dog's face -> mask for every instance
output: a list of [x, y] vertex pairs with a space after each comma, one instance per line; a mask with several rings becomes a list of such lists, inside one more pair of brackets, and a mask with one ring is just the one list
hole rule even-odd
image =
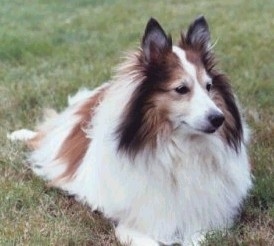
[[224, 120], [224, 115], [211, 98], [213, 93], [212, 88], [212, 80], [207, 71], [202, 59], [205, 52], [210, 48], [209, 39], [209, 33], [206, 21], [202, 16], [191, 25], [187, 34], [186, 38], [182, 37], [186, 43], [181, 42], [181, 46], [172, 46], [170, 38], [166, 36], [163, 30], [155, 20], [151, 20], [148, 24], [143, 40], [143, 52], [146, 63], [147, 75], [147, 83], [153, 84], [154, 93], [152, 93], [151, 102], [160, 113], [161, 117], [166, 117], [166, 120], [170, 122], [173, 128], [183, 127], [185, 131], [188, 130], [192, 133], [213, 133], [221, 126]]

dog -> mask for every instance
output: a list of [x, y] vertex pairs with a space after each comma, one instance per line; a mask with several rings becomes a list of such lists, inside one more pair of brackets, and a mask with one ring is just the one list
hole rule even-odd
[[167, 35], [157, 20], [151, 18], [148, 22], [138, 50], [128, 54], [124, 61], [117, 67], [115, 74], [110, 81], [93, 90], [82, 89], [72, 97], [68, 97], [68, 107], [61, 113], [48, 111], [44, 122], [34, 131], [23, 129], [11, 133], [8, 137], [12, 140], [23, 140], [31, 150], [28, 161], [33, 172], [54, 186], [67, 192], [78, 200], [89, 205], [92, 210], [102, 211], [104, 216], [115, 222], [115, 233], [120, 242], [137, 246], [168, 245], [176, 243], [184, 245], [199, 244], [206, 233], [231, 226], [252, 186], [251, 171], [247, 150], [249, 130], [242, 117], [227, 77], [217, 69], [211, 42], [209, 28], [205, 18], [201, 15], [191, 23], [185, 35], [182, 33], [178, 45], [173, 45], [171, 36]]

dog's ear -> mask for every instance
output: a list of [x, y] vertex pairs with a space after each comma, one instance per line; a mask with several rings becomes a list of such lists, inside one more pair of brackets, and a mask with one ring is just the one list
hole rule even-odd
[[157, 62], [158, 59], [163, 55], [172, 50], [172, 41], [171, 36], [167, 36], [166, 34], [160, 25], [155, 19], [151, 18], [148, 22], [142, 40], [142, 47], [144, 55], [145, 61], [149, 63], [152, 62]]
[[195, 48], [196, 49], [204, 50], [204, 51], [209, 49], [211, 47], [210, 40], [210, 33], [209, 29], [208, 24], [204, 16], [199, 16], [201, 17], [196, 18], [192, 24], [190, 24], [189, 28], [186, 35], [186, 40], [185, 40], [187, 44]]

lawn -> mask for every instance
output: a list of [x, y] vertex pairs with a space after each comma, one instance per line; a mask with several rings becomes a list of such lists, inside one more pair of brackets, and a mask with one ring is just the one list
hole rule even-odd
[[274, 0], [241, 0], [203, 1], [183, 0], [160, 1], [92, 0], [35, 0], [1, 0], [0, 11], [0, 232], [0, 245], [118, 245], [113, 235], [113, 228], [98, 214], [92, 214], [87, 207], [78, 203], [58, 190], [47, 187], [45, 183], [36, 177], [24, 166], [25, 148], [20, 144], [11, 144], [6, 138], [7, 132], [24, 127], [32, 128], [40, 117], [43, 108], [52, 107], [60, 110], [65, 107], [67, 95], [75, 92], [80, 87], [92, 88], [109, 79], [113, 69], [121, 59], [124, 51], [137, 48], [147, 20], [152, 16], [156, 17], [168, 32], [172, 34], [175, 41], [179, 39], [180, 30], [184, 28], [197, 16], [201, 14], [205, 15], [210, 25], [213, 39], [217, 41], [215, 48], [222, 69], [229, 75], [232, 84], [242, 106], [246, 119], [252, 130], [251, 144], [249, 149], [251, 161], [253, 165], [254, 187], [245, 204], [242, 214], [233, 228], [222, 234], [217, 232], [208, 237], [207, 245], [274, 245], [274, 66]]

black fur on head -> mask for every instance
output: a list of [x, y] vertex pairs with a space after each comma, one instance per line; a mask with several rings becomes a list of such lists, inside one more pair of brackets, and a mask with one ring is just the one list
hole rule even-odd
[[225, 120], [221, 129], [221, 134], [224, 139], [228, 144], [230, 146], [237, 152], [238, 152], [241, 146], [241, 143], [243, 139], [243, 129], [241, 117], [240, 113], [235, 101], [235, 97], [233, 93], [227, 77], [223, 74], [212, 68], [209, 74], [212, 78], [213, 87], [212, 88], [213, 92], [215, 92], [215, 96], [213, 98], [216, 104], [220, 107], [223, 112], [225, 116]]

